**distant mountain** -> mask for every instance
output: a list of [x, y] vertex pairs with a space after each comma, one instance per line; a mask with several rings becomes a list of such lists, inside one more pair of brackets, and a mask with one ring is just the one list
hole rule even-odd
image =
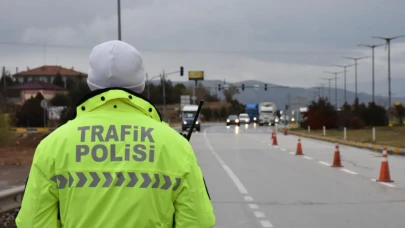
[[[250, 80], [238, 82], [231, 84], [238, 87], [241, 92], [234, 97], [244, 104], [249, 103], [258, 103], [264, 101], [271, 101], [276, 103], [277, 107], [283, 108], [288, 104], [294, 109], [308, 105], [313, 100], [320, 96], [329, 97], [329, 87], [324, 87], [323, 93], [321, 88], [311, 88], [289, 87], [266, 83], [268, 88], [265, 92], [264, 87], [265, 83], [260, 81]], [[223, 92], [224, 81], [218, 80], [206, 80], [201, 82], [204, 87], [210, 88], [212, 94], [217, 94], [220, 99], [224, 99]], [[358, 94], [360, 103], [361, 102], [369, 103], [372, 99], [372, 95], [363, 92]], [[337, 88], [337, 103], [340, 108], [344, 103], [344, 90]], [[388, 99], [384, 96], [376, 96], [376, 103], [382, 105], [388, 105]], [[348, 103], [353, 103], [355, 98], [355, 93], [348, 90], [346, 94]], [[335, 106], [335, 89], [333, 85], [330, 91], [331, 97], [331, 103]], [[178, 82], [174, 81], [173, 84], [182, 83], [190, 87], [194, 86], [194, 81]], [[397, 101], [401, 101], [405, 103], [405, 97], [397, 97], [392, 98], [392, 102]], [[245, 84], [245, 90], [241, 91], [241, 84]], [[218, 84], [221, 84], [222, 90], [218, 92]], [[259, 88], [257, 89], [253, 88], [256, 84]], [[153, 83], [159, 83], [158, 81]]]

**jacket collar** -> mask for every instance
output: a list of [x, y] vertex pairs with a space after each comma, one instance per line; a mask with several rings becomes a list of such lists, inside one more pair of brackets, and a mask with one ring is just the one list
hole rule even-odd
[[110, 100], [116, 99], [120, 99], [130, 105], [139, 110], [146, 115], [160, 122], [162, 122], [161, 116], [157, 108], [146, 98], [141, 95], [134, 92], [130, 90], [123, 88], [114, 87], [110, 88], [95, 90], [89, 93], [82, 98], [77, 105], [76, 110], [76, 116], [79, 116], [84, 113], [90, 112], [96, 108], [102, 106], [106, 102]]

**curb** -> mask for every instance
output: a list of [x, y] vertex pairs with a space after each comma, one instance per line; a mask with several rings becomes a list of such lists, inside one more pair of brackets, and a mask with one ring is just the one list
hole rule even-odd
[[28, 132], [51, 132], [57, 128], [12, 128], [12, 131], [15, 132], [21, 132], [19, 133]]
[[[302, 137], [309, 138], [322, 141], [333, 142], [338, 142], [341, 144], [349, 146], [354, 147], [365, 149], [368, 149], [375, 152], [382, 153], [383, 149], [385, 146], [371, 143], [366, 143], [358, 142], [350, 140], [339, 139], [330, 137], [315, 135], [313, 135], [305, 133], [299, 133], [291, 131], [289, 131], [288, 134], [294, 135]], [[387, 147], [387, 152], [388, 154], [405, 156], [405, 148], [394, 147], [390, 146], [386, 146]], [[279, 129], [282, 133], [284, 129]]]

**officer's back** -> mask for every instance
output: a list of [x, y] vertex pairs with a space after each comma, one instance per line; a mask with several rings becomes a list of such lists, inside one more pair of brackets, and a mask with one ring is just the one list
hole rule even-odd
[[[90, 56], [90, 66], [88, 84], [93, 91], [77, 106], [76, 118], [62, 126], [41, 142], [36, 151], [21, 210], [17, 219], [18, 227], [64, 227], [72, 228], [99, 227], [172, 227], [175, 219], [175, 227], [212, 227], [216, 221], [194, 153], [188, 141], [162, 121], [158, 110], [145, 99], [138, 95], [144, 88], [143, 66], [141, 57], [135, 49], [127, 44], [119, 41], [113, 41], [96, 46]], [[143, 75], [132, 81], [113, 78], [121, 75], [132, 75]], [[125, 84], [117, 84], [121, 80]]]

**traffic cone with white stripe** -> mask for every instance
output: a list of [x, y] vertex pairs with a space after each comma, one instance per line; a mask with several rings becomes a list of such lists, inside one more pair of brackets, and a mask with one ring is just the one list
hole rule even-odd
[[271, 134], [271, 140], [275, 139], [274, 138], [274, 133], [275, 135], [274, 129]]
[[383, 150], [381, 166], [379, 179], [376, 181], [383, 182], [393, 182], [390, 177], [390, 174], [388, 160], [387, 149], [385, 146]]
[[341, 164], [340, 153], [339, 149], [339, 145], [337, 142], [335, 148], [337, 149], [335, 150], [333, 163], [331, 167], [344, 167]]
[[303, 155], [302, 147], [301, 143], [301, 139], [299, 138], [298, 137], [298, 141], [296, 153], [295, 155]]
[[274, 134], [273, 137], [272, 145], [275, 146], [277, 146], [278, 145], [277, 140], [277, 135], [275, 131], [272, 133]]

